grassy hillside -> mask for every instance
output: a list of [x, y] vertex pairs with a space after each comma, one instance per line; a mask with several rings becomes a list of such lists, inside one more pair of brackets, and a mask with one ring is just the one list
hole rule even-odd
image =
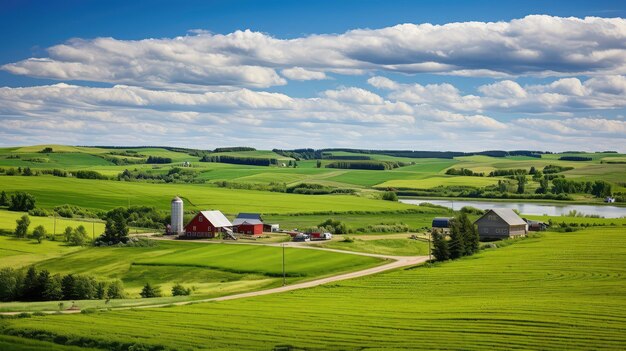
[[486, 349], [613, 350], [626, 348], [626, 286], [622, 283], [626, 270], [626, 239], [622, 228], [604, 228], [567, 233], [546, 233], [540, 238], [527, 239], [506, 247], [488, 250], [473, 257], [441, 264], [431, 268], [416, 268], [336, 283], [311, 289], [248, 299], [151, 310], [106, 312], [93, 315], [45, 316], [1, 321], [3, 334], [46, 335], [46, 341], [58, 336], [57, 340], [85, 338], [83, 342], [107, 345], [114, 342], [133, 343], [182, 349], [270, 349], [278, 345], [291, 345], [298, 348], [321, 349], [356, 349], [369, 348], [482, 350]]

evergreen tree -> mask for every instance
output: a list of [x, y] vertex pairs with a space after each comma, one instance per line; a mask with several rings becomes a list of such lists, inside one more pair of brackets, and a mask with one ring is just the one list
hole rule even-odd
[[35, 239], [40, 243], [46, 235], [46, 231], [44, 227], [41, 225], [38, 226], [34, 228], [32, 235], [34, 239]]
[[23, 215], [20, 219], [16, 220], [17, 225], [14, 233], [16, 237], [21, 238], [23, 238], [27, 236], [28, 228], [30, 224], [30, 220], [28, 215]]
[[127, 243], [129, 230], [127, 226], [127, 221], [125, 217], [125, 208], [116, 208], [116, 209], [109, 211], [106, 216], [107, 218], [105, 230], [104, 234], [101, 236], [101, 240], [107, 242], [112, 242], [114, 245], [120, 242]]
[[322, 164], [322, 161], [321, 160], [317, 160], [317, 168], [321, 168]]
[[455, 219], [451, 221], [450, 232], [450, 240], [449, 244], [450, 252], [450, 258], [455, 259], [459, 258], [465, 255], [465, 247], [464, 236], [459, 221]]
[[433, 252], [432, 252], [435, 257], [436, 261], [444, 261], [450, 259], [450, 253], [448, 243], [445, 238], [442, 234], [435, 230], [432, 232], [433, 246]]
[[455, 220], [459, 225], [460, 232], [463, 238], [464, 246], [464, 256], [468, 256], [478, 251], [479, 247], [479, 238], [478, 233], [474, 225], [465, 212], [461, 212]]
[[143, 288], [140, 294], [142, 298], [162, 297], [161, 296], [161, 292], [160, 287], [156, 286], [153, 287], [150, 283], [146, 283], [146, 284]]

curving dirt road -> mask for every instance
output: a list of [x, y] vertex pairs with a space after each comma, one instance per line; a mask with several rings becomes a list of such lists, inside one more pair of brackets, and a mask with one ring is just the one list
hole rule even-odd
[[[414, 266], [425, 262], [430, 258], [427, 256], [394, 256], [373, 254], [309, 246], [291, 242], [285, 244], [286, 247], [327, 251], [380, 258], [393, 261], [382, 265], [354, 272], [344, 273], [332, 276], [294, 284], [262, 290], [204, 299], [161, 304], [121, 307], [114, 307], [109, 310], [123, 310], [145, 308], [157, 308], [175, 305], [176, 306], [205, 302], [231, 300], [259, 296], [301, 289], [309, 288], [333, 282], [367, 276], [386, 271], [409, 266]], [[60, 313], [67, 314], [80, 313], [80, 310], [66, 310], [62, 311], [43, 311], [43, 313], [55, 314]], [[7, 315], [16, 315], [24, 312], [15, 311], [17, 312], [0, 312], [0, 314]], [[259, 245], [281, 246], [277, 243], [258, 244]], [[202, 243], [216, 244], [216, 242], [205, 241]], [[232, 244], [245, 244], [232, 242]], [[29, 311], [25, 313], [33, 313]]]

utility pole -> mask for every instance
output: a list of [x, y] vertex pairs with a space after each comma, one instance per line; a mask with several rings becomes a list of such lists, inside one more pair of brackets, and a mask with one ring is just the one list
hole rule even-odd
[[432, 250], [431, 246], [432, 240], [432, 231], [433, 230], [429, 231], [429, 261], [432, 260]]
[[283, 286], [287, 285], [286, 284], [286, 280], [285, 263], [285, 245], [283, 242], [282, 247], [282, 263], [283, 281]]

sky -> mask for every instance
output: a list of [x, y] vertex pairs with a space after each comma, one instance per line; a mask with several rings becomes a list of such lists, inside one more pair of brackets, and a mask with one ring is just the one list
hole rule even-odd
[[227, 146], [251, 146], [261, 149], [318, 148], [341, 147], [350, 148], [459, 151], [501, 150], [592, 151], [613, 150], [626, 152], [626, 3], [619, 1], [529, 1], [508, 3], [491, 1], [121, 1], [50, 1], [4, 0], [0, 2], [0, 120], [0, 146], [47, 144], [136, 146], [161, 145], [208, 149]]

